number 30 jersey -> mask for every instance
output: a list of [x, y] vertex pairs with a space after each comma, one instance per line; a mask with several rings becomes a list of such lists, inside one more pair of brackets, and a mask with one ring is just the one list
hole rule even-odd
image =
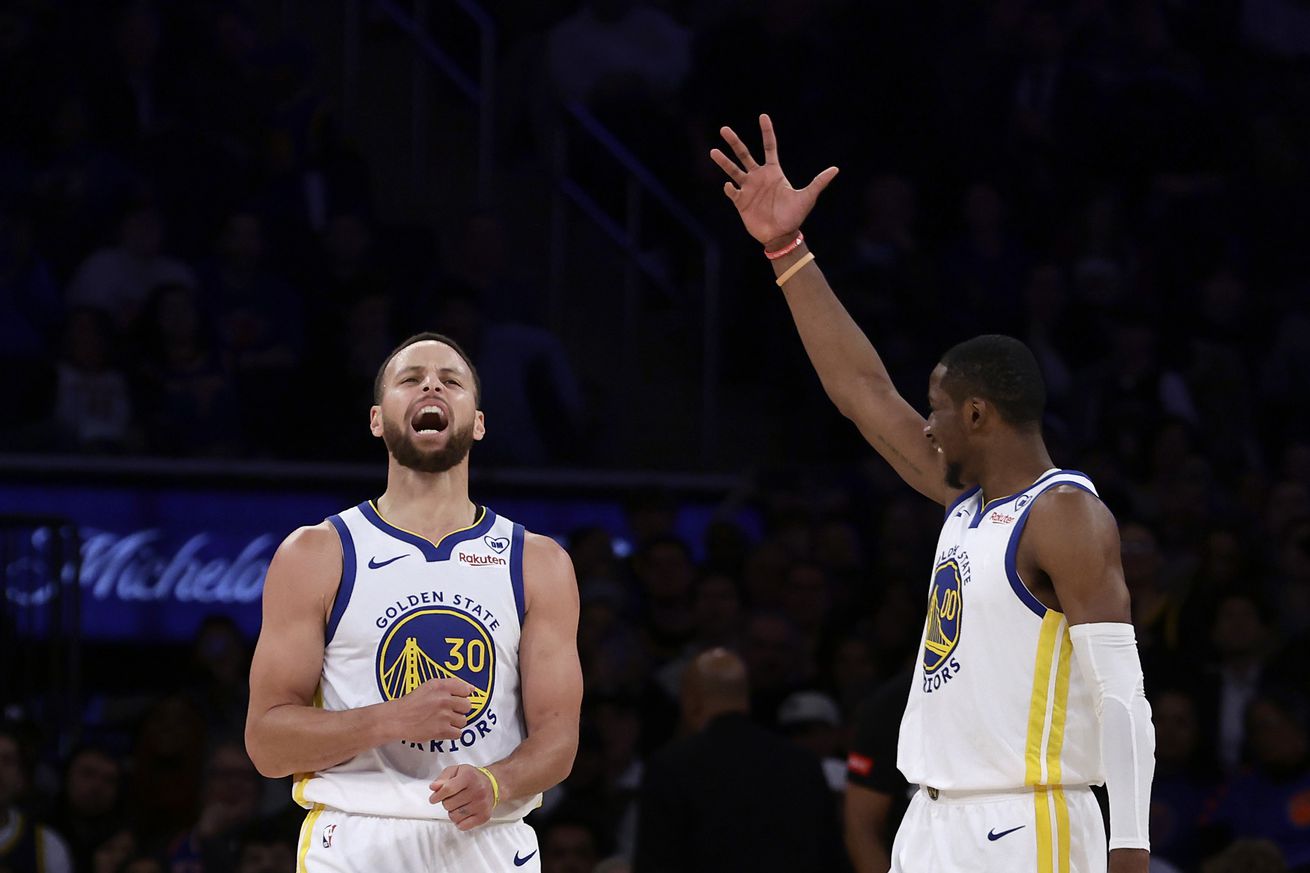
[[1017, 549], [1032, 505], [1046, 491], [1058, 485], [1072, 485], [1097, 494], [1088, 477], [1074, 471], [1050, 470], [1020, 493], [984, 504], [978, 487], [967, 492], [948, 510], [939, 540], [927, 599], [928, 615], [899, 737], [898, 767], [910, 782], [949, 791], [1003, 791], [1028, 786], [1097, 784], [1103, 782], [1098, 723], [1090, 681], [1075, 660], [1066, 616], [1041, 604], [1028, 589], [1016, 566]]
[[[509, 755], [526, 737], [520, 698], [519, 647], [524, 607], [523, 578], [524, 528], [480, 506], [473, 525], [434, 542], [388, 523], [370, 501], [328, 518], [341, 540], [343, 563], [341, 583], [327, 625], [323, 669], [315, 705], [331, 711], [354, 709], [400, 698], [431, 678], [458, 677], [473, 686], [466, 726], [457, 739], [406, 736], [314, 774], [299, 774], [292, 793], [296, 801], [308, 809], [318, 805], [356, 814], [419, 819], [448, 819], [444, 806], [429, 803], [430, 783], [449, 765], [485, 766]], [[514, 803], [503, 802], [493, 813], [492, 821], [517, 821], [539, 804], [540, 795]]]

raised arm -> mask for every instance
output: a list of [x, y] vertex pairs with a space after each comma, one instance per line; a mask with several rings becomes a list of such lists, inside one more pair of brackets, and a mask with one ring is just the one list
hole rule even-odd
[[524, 547], [524, 583], [526, 607], [519, 652], [522, 705], [528, 736], [509, 756], [486, 767], [491, 776], [466, 765], [449, 766], [432, 784], [432, 803], [442, 802], [459, 828], [466, 831], [491, 819], [497, 792], [501, 801], [531, 797], [561, 782], [570, 772], [577, 749], [583, 682], [576, 641], [579, 615], [579, 597], [572, 563], [567, 553], [549, 537], [527, 534]]
[[1037, 571], [1024, 578], [1048, 578], [1069, 624], [1075, 659], [1091, 680], [1101, 735], [1099, 739], [1110, 809], [1109, 873], [1146, 873], [1149, 866], [1148, 824], [1155, 741], [1150, 708], [1145, 696], [1142, 671], [1131, 619], [1130, 599], [1122, 571], [1118, 527], [1109, 509], [1097, 497], [1071, 486], [1057, 486], [1034, 503], [1019, 551], [1021, 576], [1026, 564]]
[[314, 704], [323, 666], [326, 625], [339, 584], [343, 561], [339, 537], [327, 523], [296, 530], [282, 543], [271, 562], [264, 584], [262, 628], [252, 662], [246, 736], [247, 751], [260, 773], [271, 778], [318, 771], [347, 760], [368, 749], [403, 738], [455, 738], [464, 727], [468, 685], [459, 679], [431, 680], [401, 699], [345, 711], [325, 711]]
[[[923, 434], [926, 422], [897, 391], [880, 356], [830, 288], [804, 241], [788, 254], [772, 261], [776, 276], [787, 277], [782, 290], [807, 353], [827, 393], [842, 414], [854, 422], [868, 443], [916, 490], [941, 504], [949, 504], [958, 493], [944, 482], [944, 465]], [[803, 189], [794, 189], [781, 171], [773, 128], [768, 115], [760, 115], [764, 163], [759, 165], [736, 133], [726, 126], [720, 130], [740, 164], [716, 148], [709, 154], [731, 179], [723, 185], [726, 196], [734, 203], [748, 232], [770, 252], [790, 247], [821, 192], [839, 172], [834, 166], [823, 171]]]

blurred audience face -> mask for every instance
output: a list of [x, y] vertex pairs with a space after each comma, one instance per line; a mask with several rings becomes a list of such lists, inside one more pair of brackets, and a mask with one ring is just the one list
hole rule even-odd
[[1122, 562], [1125, 580], [1130, 592], [1158, 584], [1161, 566], [1161, 559], [1156, 538], [1150, 529], [1140, 524], [1131, 523], [1123, 526], [1120, 533]]
[[253, 213], [237, 212], [229, 217], [219, 242], [219, 250], [229, 268], [244, 271], [254, 270], [258, 266], [264, 251], [262, 228], [260, 218]]
[[824, 623], [829, 605], [829, 595], [826, 577], [821, 568], [812, 564], [800, 563], [793, 566], [789, 572], [783, 598], [783, 605], [797, 626], [807, 633], [816, 633]]
[[202, 626], [194, 642], [194, 654], [198, 663], [207, 673], [221, 684], [231, 686], [242, 686], [247, 680], [249, 661], [249, 648], [245, 639], [234, 625], [225, 621], [209, 621]]
[[1258, 654], [1266, 647], [1268, 640], [1267, 630], [1254, 601], [1245, 596], [1227, 596], [1219, 602], [1212, 628], [1211, 641], [1221, 658], [1238, 658]]
[[1257, 699], [1250, 706], [1247, 713], [1248, 741], [1255, 758], [1262, 766], [1277, 773], [1288, 773], [1305, 769], [1309, 752], [1307, 727], [1303, 720], [1299, 720], [1284, 708], [1267, 699]]
[[65, 789], [69, 810], [73, 815], [91, 819], [104, 817], [114, 810], [118, 802], [122, 767], [116, 760], [99, 749], [86, 749], [77, 754], [68, 765]]
[[741, 610], [740, 597], [736, 584], [731, 578], [720, 574], [713, 574], [705, 577], [696, 585], [693, 601], [694, 623], [698, 637], [703, 640], [726, 642], [736, 635], [739, 627]]
[[23, 791], [25, 782], [20, 747], [12, 737], [0, 734], [0, 812], [6, 811], [8, 807], [15, 803]]
[[1199, 729], [1195, 701], [1188, 695], [1180, 691], [1169, 691], [1159, 695], [1152, 706], [1152, 719], [1156, 732], [1156, 760], [1162, 770], [1178, 770], [1186, 767], [1196, 750], [1199, 739]]
[[614, 555], [612, 538], [607, 531], [599, 527], [594, 527], [576, 532], [570, 543], [569, 552], [574, 564], [576, 575], [581, 585], [598, 579], [612, 579], [614, 575]]
[[646, 594], [654, 601], [658, 602], [686, 597], [690, 590], [694, 575], [694, 568], [686, 551], [680, 544], [667, 540], [651, 546], [635, 561], [634, 568]]
[[752, 687], [756, 689], [786, 686], [796, 672], [799, 659], [794, 630], [784, 617], [772, 614], [755, 614], [748, 621], [743, 656], [747, 665]]
[[542, 873], [591, 873], [600, 858], [594, 836], [587, 828], [578, 824], [562, 823], [551, 826], [547, 831], [542, 848]]
[[162, 248], [164, 229], [161, 215], [152, 207], [143, 207], [132, 210], [124, 218], [121, 225], [121, 244], [128, 253], [138, 258], [149, 259], [158, 256]]
[[236, 743], [225, 743], [215, 748], [208, 763], [205, 796], [205, 804], [220, 803], [228, 809], [233, 820], [249, 820], [255, 817], [262, 788], [259, 775], [244, 749]]

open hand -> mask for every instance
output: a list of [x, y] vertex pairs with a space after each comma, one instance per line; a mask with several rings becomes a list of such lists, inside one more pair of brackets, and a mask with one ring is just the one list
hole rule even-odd
[[776, 249], [792, 241], [803, 222], [814, 206], [818, 196], [839, 172], [835, 166], [820, 172], [804, 189], [796, 190], [784, 175], [779, 163], [775, 135], [770, 117], [763, 113], [760, 117], [764, 164], [757, 163], [746, 146], [735, 132], [726, 126], [719, 131], [737, 158], [737, 163], [717, 148], [711, 150], [710, 156], [727, 175], [731, 181], [724, 183], [724, 192], [736, 207], [748, 232], [768, 249]]

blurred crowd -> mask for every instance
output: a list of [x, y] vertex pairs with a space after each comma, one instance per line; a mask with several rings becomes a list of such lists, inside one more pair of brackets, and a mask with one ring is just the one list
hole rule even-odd
[[[580, 639], [588, 693], [575, 771], [535, 816], [547, 873], [642, 868], [643, 826], [694, 835], [703, 822], [645, 821], [640, 801], [713, 725], [681, 683], [694, 654], [719, 645], [740, 653], [748, 671], [750, 723], [784, 744], [776, 753], [814, 762], [833, 815], [807, 824], [840, 849], [840, 795], [888, 757], [856, 745], [896, 724], [922, 621], [924, 584], [940, 513], [898, 483], [824, 400], [752, 243], [743, 235], [706, 153], [725, 121], [752, 139], [757, 111], [772, 113], [784, 164], [796, 185], [831, 163], [844, 168], [806, 229], [825, 272], [916, 405], [939, 353], [982, 331], [1014, 334], [1036, 351], [1050, 390], [1047, 436], [1057, 463], [1089, 474], [1121, 522], [1123, 557], [1159, 740], [1151, 839], [1162, 871], [1310, 870], [1310, 313], [1310, 214], [1310, 12], [1298, 0], [941, 0], [929, 3], [781, 0], [518, 2], [494, 4], [503, 42], [502, 165], [535, 161], [543, 117], [560, 98], [586, 101], [725, 241], [725, 393], [751, 399], [755, 505], [767, 522], [759, 542], [725, 521], [695, 544], [673, 537], [669, 500], [633, 504], [631, 557], [619, 559], [605, 530], [578, 531], [568, 541], [584, 598]], [[508, 441], [477, 448], [474, 464], [588, 463], [585, 399], [567, 354], [530, 304], [516, 307], [522, 324], [506, 324], [496, 300], [532, 301], [496, 211], [451, 217], [443, 229], [394, 222], [369, 191], [369, 163], [335, 122], [305, 42], [269, 29], [243, 4], [25, 0], [0, 8], [0, 392], [12, 414], [0, 426], [2, 449], [230, 457], [378, 458], [358, 425], [377, 364], [397, 338], [434, 326], [461, 339], [481, 367], [487, 404], [507, 401]], [[0, 734], [0, 806], [21, 802], [62, 834], [79, 866], [97, 873], [287, 869], [298, 828], [285, 787], [260, 779], [239, 746], [249, 641], [218, 620], [196, 638], [197, 678], [106, 715], [94, 743], [51, 765], [22, 728]], [[775, 761], [765, 758], [730, 817], [810, 788], [767, 784]], [[903, 797], [892, 772], [875, 790]]]

